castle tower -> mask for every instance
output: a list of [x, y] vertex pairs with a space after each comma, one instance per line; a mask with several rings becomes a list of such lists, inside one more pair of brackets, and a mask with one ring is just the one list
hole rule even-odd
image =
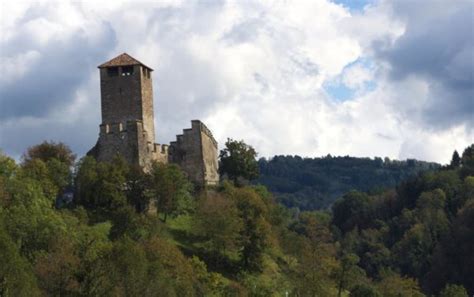
[[155, 144], [152, 80], [151, 75], [152, 69], [127, 54], [124, 53], [97, 67], [100, 71], [101, 105], [102, 123], [100, 127], [99, 139], [96, 145], [88, 154], [95, 156], [98, 161], [110, 161], [118, 154], [122, 156], [130, 163], [145, 167], [150, 166], [152, 159], [167, 162], [167, 150]]
[[102, 116], [102, 124], [122, 124], [124, 127], [128, 121], [142, 121], [144, 128], [148, 136], [148, 141], [154, 143], [154, 125], [153, 102], [152, 80], [151, 73], [154, 70], [124, 53], [97, 67], [100, 69], [101, 104]]

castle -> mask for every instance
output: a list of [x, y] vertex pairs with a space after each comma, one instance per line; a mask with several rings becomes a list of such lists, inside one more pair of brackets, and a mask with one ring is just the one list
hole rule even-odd
[[155, 143], [152, 74], [152, 69], [125, 53], [124, 53], [98, 66], [100, 72], [101, 106], [102, 122], [100, 126], [100, 132], [97, 144], [87, 153], [100, 161], [111, 161], [118, 153], [122, 156], [131, 164], [138, 165], [146, 170], [150, 169], [152, 162], [171, 163], [178, 164], [187, 175], [190, 180], [199, 186], [215, 185], [219, 182], [218, 165], [218, 148], [217, 143], [209, 129], [199, 120], [191, 120], [191, 128], [185, 130], [169, 145]]

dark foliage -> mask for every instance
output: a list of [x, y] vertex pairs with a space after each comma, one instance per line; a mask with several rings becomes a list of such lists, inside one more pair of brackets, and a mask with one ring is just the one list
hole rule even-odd
[[439, 164], [413, 160], [399, 161], [377, 158], [335, 157], [328, 156], [321, 158], [304, 158], [297, 156], [276, 156], [268, 160], [262, 158], [258, 161], [260, 172], [260, 177], [256, 182], [264, 185], [275, 194], [279, 201], [288, 207], [296, 207], [302, 210], [310, 210], [327, 208], [333, 203], [335, 199], [352, 190], [378, 192], [395, 186], [401, 182], [421, 172], [438, 168]]
[[241, 140], [239, 141], [228, 139], [225, 144], [226, 147], [220, 152], [219, 159], [220, 162], [219, 167], [220, 174], [227, 177], [234, 182], [235, 185], [239, 186], [251, 180], [256, 179], [259, 175], [259, 168], [256, 160], [257, 154], [254, 148]]

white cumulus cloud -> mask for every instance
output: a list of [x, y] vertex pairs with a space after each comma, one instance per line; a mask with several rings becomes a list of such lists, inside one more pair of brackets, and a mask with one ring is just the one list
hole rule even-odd
[[[337, 155], [376, 156], [395, 158], [416, 158], [442, 162], [448, 161], [454, 149], [461, 150], [474, 139], [472, 123], [449, 101], [462, 102], [459, 94], [444, 86], [460, 81], [473, 82], [464, 75], [472, 70], [472, 50], [461, 46], [447, 56], [444, 75], [427, 75], [430, 69], [424, 64], [407, 66], [400, 53], [407, 52], [417, 40], [416, 32], [429, 32], [429, 28], [412, 26], [421, 14], [431, 14], [429, 20], [438, 19], [444, 14], [436, 7], [428, 11], [423, 10], [424, 1], [416, 1], [412, 10], [396, 3], [381, 1], [370, 4], [360, 11], [352, 11], [326, 0], [289, 2], [231, 1], [131, 2], [127, 1], [99, 2], [40, 2], [2, 3], [0, 54], [2, 62], [1, 67], [11, 74], [0, 79], [0, 148], [17, 157], [28, 147], [45, 139], [51, 139], [67, 142], [81, 156], [96, 142], [100, 120], [100, 98], [97, 65], [123, 52], [127, 52], [154, 69], [155, 122], [157, 138], [160, 142], [169, 142], [195, 118], [203, 120], [211, 129], [221, 145], [230, 137], [244, 140], [254, 146], [261, 156], [280, 154], [297, 154], [305, 156]], [[335, 80], [349, 88], [358, 90], [349, 101], [340, 101], [327, 95], [324, 85]], [[445, 21], [437, 31], [446, 33], [457, 28]], [[454, 113], [455, 121], [439, 114], [439, 106]], [[449, 10], [445, 18], [456, 17], [456, 10]], [[432, 121], [437, 117], [441, 118], [439, 125]], [[371, 61], [369, 66], [358, 61]], [[10, 13], [4, 18], [5, 7]]]

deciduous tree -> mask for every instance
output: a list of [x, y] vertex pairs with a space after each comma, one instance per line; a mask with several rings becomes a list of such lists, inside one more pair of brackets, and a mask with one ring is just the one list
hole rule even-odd
[[225, 145], [226, 147], [219, 154], [220, 162], [219, 170], [221, 175], [227, 175], [229, 179], [233, 181], [235, 185], [241, 185], [240, 179], [251, 180], [258, 178], [259, 172], [258, 164], [256, 159], [257, 153], [253, 147], [245, 143], [243, 140], [239, 141], [228, 139]]

